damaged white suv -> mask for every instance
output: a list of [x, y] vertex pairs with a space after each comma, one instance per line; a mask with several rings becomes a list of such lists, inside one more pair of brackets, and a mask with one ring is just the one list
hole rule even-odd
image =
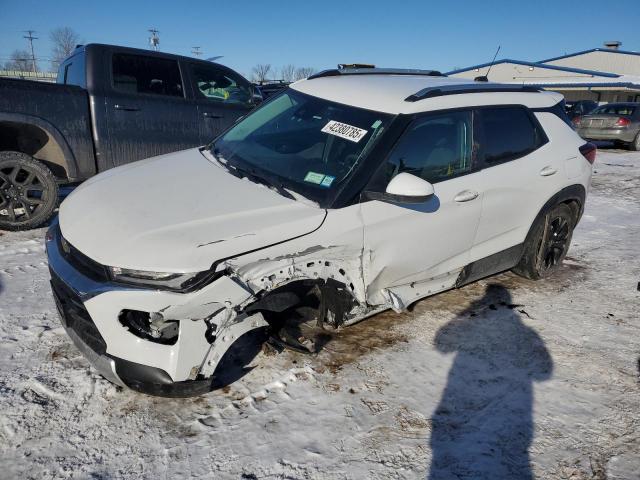
[[283, 342], [310, 349], [304, 334], [305, 325], [337, 329], [389, 308], [400, 311], [417, 300], [510, 268], [532, 279], [544, 278], [561, 264], [582, 213], [596, 149], [579, 138], [564, 116], [562, 95], [532, 88], [449, 79], [436, 72], [361, 68], [325, 71], [295, 84], [255, 110], [206, 147], [160, 156], [110, 170], [82, 184], [62, 204], [58, 221], [47, 234], [47, 248], [54, 294], [67, 332], [92, 363], [110, 381], [150, 394], [182, 396], [209, 391], [219, 362], [231, 344], [248, 331], [268, 326]]

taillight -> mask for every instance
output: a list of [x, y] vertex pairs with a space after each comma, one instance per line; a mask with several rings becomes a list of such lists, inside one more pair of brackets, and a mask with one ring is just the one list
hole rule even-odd
[[580, 126], [582, 120], [580, 116], [577, 116], [572, 119], [573, 124], [577, 127]]
[[587, 143], [579, 147], [580, 152], [587, 160], [590, 164], [594, 163], [596, 158], [597, 148], [594, 144], [590, 143]]
[[628, 118], [620, 117], [615, 124], [616, 126], [620, 126], [624, 127], [629, 125], [631, 122]]

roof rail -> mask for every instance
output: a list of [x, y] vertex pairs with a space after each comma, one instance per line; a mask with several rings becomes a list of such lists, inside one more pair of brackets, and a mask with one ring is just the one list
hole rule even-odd
[[308, 77], [308, 80], [325, 77], [348, 75], [411, 75], [436, 76], [440, 77], [445, 75], [438, 71], [432, 70], [407, 69], [387, 68], [377, 68], [368, 66], [356, 68], [350, 68], [350, 66], [345, 68], [330, 69], [319, 72]]
[[527, 85], [488, 83], [479, 83], [459, 84], [445, 85], [425, 88], [405, 98], [406, 102], [413, 102], [428, 98], [450, 95], [474, 93], [512, 92], [541, 92], [542, 88]]

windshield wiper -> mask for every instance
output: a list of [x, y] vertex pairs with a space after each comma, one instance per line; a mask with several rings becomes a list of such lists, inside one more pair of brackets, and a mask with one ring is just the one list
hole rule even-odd
[[239, 166], [238, 162], [234, 162], [233, 164], [222, 156], [219, 151], [213, 145], [208, 150], [216, 161], [219, 164], [233, 175], [239, 178], [245, 177], [251, 181], [264, 185], [276, 191], [281, 195], [292, 200], [297, 200], [295, 196], [286, 189], [284, 188], [283, 184], [268, 176], [256, 174], [253, 169], [245, 168]]

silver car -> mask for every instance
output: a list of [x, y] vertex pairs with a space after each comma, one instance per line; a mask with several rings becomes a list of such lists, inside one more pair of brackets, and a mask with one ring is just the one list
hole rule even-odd
[[612, 103], [600, 106], [587, 115], [574, 118], [573, 122], [576, 128], [577, 133], [583, 138], [589, 140], [604, 140], [613, 141], [618, 144], [623, 144], [636, 151], [640, 151], [640, 103], [636, 102], [629, 102], [625, 103]]

